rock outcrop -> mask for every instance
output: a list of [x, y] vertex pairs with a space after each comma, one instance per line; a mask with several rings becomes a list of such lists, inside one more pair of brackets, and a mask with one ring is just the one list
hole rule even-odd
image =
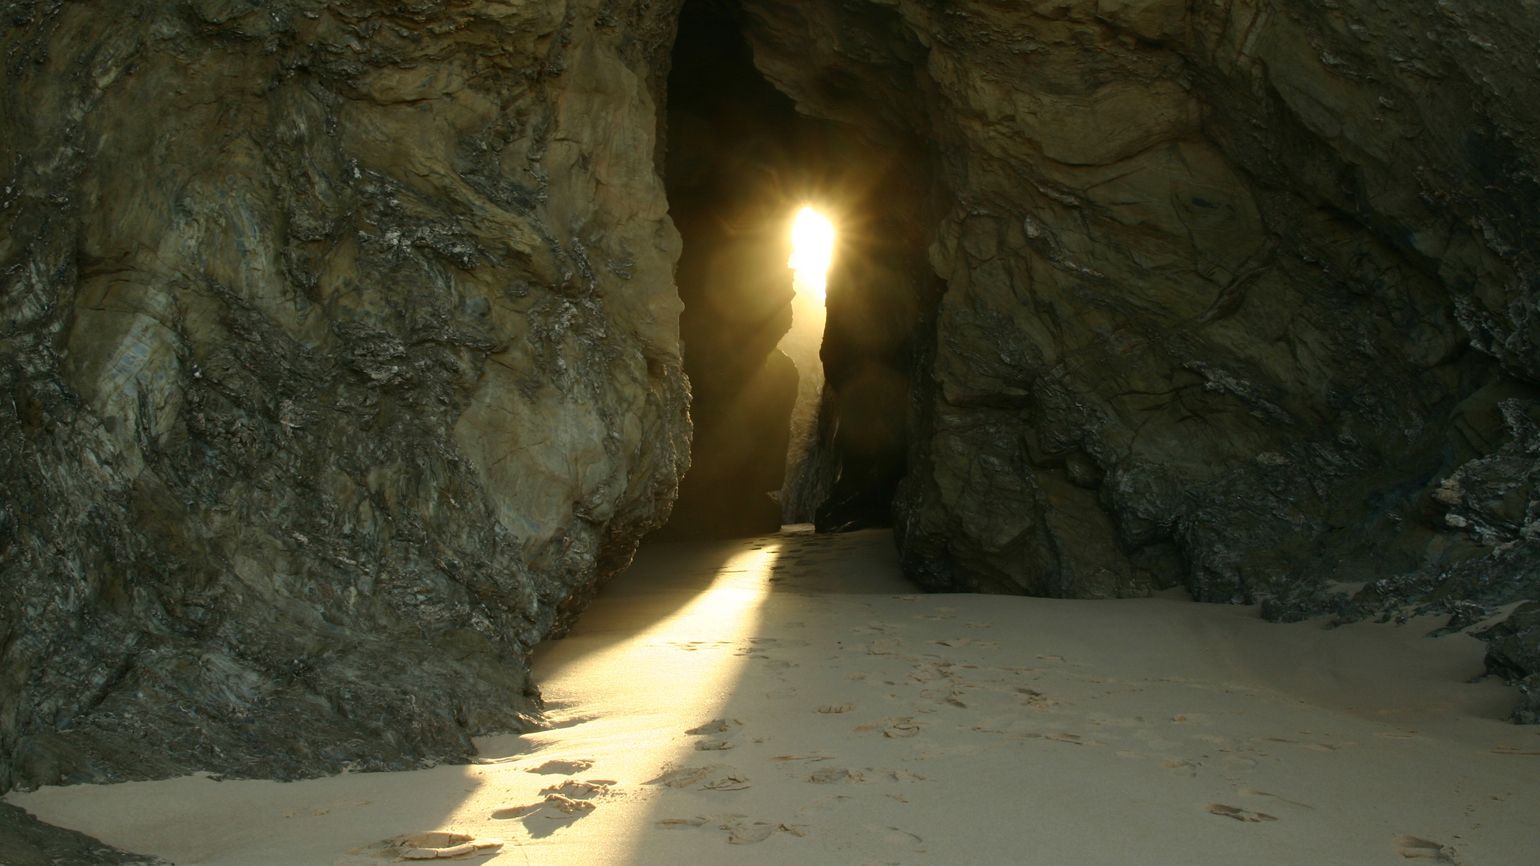
[[[807, 113], [863, 127], [875, 142], [920, 142], [931, 191], [907, 203], [930, 246], [930, 261], [881, 283], [892, 303], [911, 307], [909, 450], [893, 510], [907, 572], [929, 587], [1087, 597], [1137, 595], [1180, 583], [1203, 601], [1261, 602], [1280, 617], [1334, 609], [1353, 617], [1408, 604], [1450, 612], [1465, 625], [1499, 602], [1535, 597], [1540, 523], [1533, 421], [1540, 405], [1540, 170], [1540, 95], [1530, 50], [1540, 33], [1537, 8], [1392, 7], [1370, 2], [1123, 0], [807, 3], [745, 0], [758, 66]], [[865, 326], [831, 297], [826, 361]], [[1336, 583], [1369, 584], [1352, 600], [1331, 588]]]
[[[796, 4], [749, 0], [749, 29], [761, 68], [808, 113], [887, 130], [892, 138], [928, 142], [938, 191], [917, 206], [935, 210], [928, 267], [945, 285], [927, 296], [921, 275], [894, 294], [921, 307], [914, 326], [933, 335], [915, 349], [911, 449], [895, 515], [909, 573], [932, 587], [1088, 597], [1128, 595], [1183, 582], [1203, 601], [1253, 601], [1396, 572], [1436, 572], [1532, 539], [1537, 500], [1526, 478], [1535, 465], [1511, 419], [1535, 406], [1537, 220], [1535, 81], [1526, 49], [1540, 29], [1534, 10], [1392, 9], [1373, 3], [1136, 2]], [[1449, 496], [1486, 503], [1481, 519], [1447, 512]]]
[[[6, 0], [0, 154], [0, 787], [205, 770], [270, 778], [464, 758], [473, 732], [520, 726], [536, 704], [524, 660], [667, 515], [688, 460], [690, 428], [673, 269], [681, 251], [660, 175], [667, 166], [681, 211], [712, 243], [759, 242], [754, 234], [710, 234], [712, 203], [664, 160], [659, 133], [677, 134], [682, 150], [736, 146], [667, 127], [662, 105], [680, 2], [461, 0], [128, 0], [114, 5]], [[743, 1], [741, 23], [760, 73], [811, 119], [826, 192], [845, 191], [847, 242], [831, 288], [818, 454], [824, 529], [894, 520], [907, 571], [929, 587], [1105, 598], [1182, 584], [1205, 601], [1263, 601], [1280, 617], [1327, 609], [1357, 616], [1415, 603], [1471, 622], [1492, 605], [1533, 596], [1540, 553], [1540, 191], [1536, 5], [1395, 7], [1366, 0]], [[764, 292], [735, 327], [706, 324], [696, 342], [709, 353], [756, 347], [759, 357], [702, 386], [705, 407], [764, 377], [765, 407], [785, 402], [790, 380], [771, 358], [786, 297]], [[1349, 599], [1336, 582], [1368, 584]]]
[[42, 823], [24, 811], [8, 804], [0, 803], [0, 841], [7, 866], [167, 866], [164, 860], [133, 855], [113, 849], [85, 835]]
[[1520, 701], [1514, 712], [1513, 720], [1528, 724], [1540, 724], [1540, 603], [1532, 602], [1521, 606], [1499, 624], [1477, 634], [1489, 642], [1486, 664], [1490, 673], [1503, 677], [1517, 684], [1521, 695]]
[[0, 133], [0, 621], [0, 787], [152, 776], [198, 768], [236, 776], [286, 777], [465, 758], [473, 733], [521, 727], [536, 708], [526, 651], [570, 618], [597, 582], [626, 564], [640, 536], [665, 518], [687, 459], [689, 431], [673, 271], [679, 248], [657, 168], [658, 107], [675, 21], [671, 4], [198, 0], [65, 3], [6, 2]]

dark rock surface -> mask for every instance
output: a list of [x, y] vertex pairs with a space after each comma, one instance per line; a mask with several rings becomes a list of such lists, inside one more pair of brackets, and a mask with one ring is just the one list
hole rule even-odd
[[11, 805], [0, 803], [0, 856], [5, 866], [138, 866], [167, 866], [163, 860], [129, 854], [113, 849], [87, 836], [40, 822], [26, 812]]
[[[1326, 581], [1449, 568], [1521, 538], [1535, 503], [1521, 416], [1535, 405], [1534, 282], [1534, 159], [1534, 82], [1519, 47], [1540, 27], [1531, 15], [1393, 11], [1368, 4], [1175, 3], [1068, 2], [1009, 8], [989, 2], [814, 5], [749, 2], [760, 67], [808, 111], [933, 140], [947, 211], [934, 232], [930, 266], [946, 283], [934, 316], [934, 356], [920, 361], [933, 389], [915, 388], [916, 436], [897, 510], [908, 569], [929, 585], [1085, 596], [1132, 594], [1182, 581], [1203, 601], [1260, 600]], [[1467, 480], [1476, 492], [1461, 500], [1480, 515], [1440, 514], [1447, 487]]]
[[[800, 3], [745, 0], [758, 66], [806, 112], [925, 144], [914, 170], [935, 173], [933, 192], [903, 203], [922, 224], [931, 256], [889, 300], [914, 304], [907, 472], [892, 504], [906, 570], [932, 588], [1109, 598], [1183, 584], [1202, 601], [1265, 603], [1272, 616], [1389, 614], [1390, 607], [1434, 606], [1473, 622], [1495, 604], [1536, 596], [1540, 498], [1535, 494], [1540, 250], [1540, 88], [1531, 65], [1540, 19], [1532, 8], [1393, 7], [1369, 2], [1115, 0]], [[838, 309], [833, 288], [826, 358], [847, 351], [864, 322]], [[1354, 599], [1333, 585], [1367, 584]], [[915, 290], [934, 274], [943, 291]]]
[[1500, 623], [1477, 634], [1489, 642], [1486, 659], [1487, 671], [1517, 684], [1522, 695], [1513, 717], [1515, 721], [1528, 724], [1540, 724], [1540, 603], [1529, 603], [1519, 607]]
[[526, 726], [538, 703], [524, 663], [528, 649], [570, 619], [597, 582], [625, 565], [642, 534], [665, 518], [687, 459], [688, 428], [672, 271], [679, 247], [655, 164], [654, 134], [674, 10], [582, 3], [133, 0], [118, 4], [4, 2], [0, 174], [0, 787], [160, 776], [197, 768], [233, 775], [281, 778], [465, 759], [475, 733]]

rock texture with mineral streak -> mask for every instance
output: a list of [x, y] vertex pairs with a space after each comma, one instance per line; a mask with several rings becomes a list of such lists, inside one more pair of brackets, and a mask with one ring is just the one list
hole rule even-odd
[[196, 768], [236, 776], [287, 777], [465, 759], [475, 733], [523, 727], [537, 706], [525, 661], [528, 649], [574, 613], [598, 581], [626, 565], [641, 534], [665, 518], [687, 460], [689, 430], [672, 271], [679, 247], [656, 166], [657, 108], [674, 25], [669, 4], [311, 0], [132, 0], [104, 3], [3, 2], [0, 159], [0, 787], [160, 776]]

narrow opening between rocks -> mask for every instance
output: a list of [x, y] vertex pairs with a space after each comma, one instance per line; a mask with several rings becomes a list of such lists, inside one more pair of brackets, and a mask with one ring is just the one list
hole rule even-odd
[[[800, 94], [796, 103], [774, 83], [773, 65], [758, 67], [752, 45], [766, 9], [730, 0], [689, 0], [684, 5], [674, 49], [661, 139], [666, 149], [664, 169], [672, 217], [684, 241], [676, 279], [685, 308], [681, 321], [685, 370], [692, 382], [693, 466], [683, 480], [671, 523], [655, 537], [721, 537], [772, 532], [784, 524], [815, 523], [821, 532], [889, 525], [892, 502], [907, 466], [911, 376], [928, 341], [928, 316], [940, 294], [928, 267], [924, 226], [932, 224], [931, 146], [893, 120], [880, 104], [863, 102], [864, 88], [840, 86], [837, 110], [822, 91]], [[827, 291], [808, 275], [793, 290], [794, 240], [800, 235], [828, 257]], [[837, 235], [833, 245], [810, 230], [823, 224], [808, 209], [828, 220]]]
[[[679, 500], [662, 537], [735, 536], [775, 531], [785, 522], [810, 521], [813, 502], [782, 502], [790, 446], [794, 465], [813, 436], [822, 374], [818, 354], [823, 332], [824, 281], [796, 257], [826, 257], [831, 243], [815, 234], [824, 225], [800, 212], [815, 209], [830, 226], [839, 218], [826, 201], [830, 161], [828, 125], [805, 117], [756, 71], [734, 4], [691, 0], [682, 14], [669, 83], [665, 170], [672, 217], [685, 242], [676, 278], [685, 308], [681, 321], [686, 371], [691, 380], [694, 433], [691, 468], [681, 485]], [[819, 250], [797, 249], [799, 238]], [[794, 267], [802, 274], [794, 290]]]

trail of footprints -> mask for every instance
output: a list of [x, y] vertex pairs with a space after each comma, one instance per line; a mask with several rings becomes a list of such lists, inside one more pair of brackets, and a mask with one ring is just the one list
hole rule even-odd
[[[994, 681], [971, 680], [966, 672], [976, 666], [955, 663], [935, 654], [950, 648], [994, 648], [996, 642], [967, 637], [927, 640], [926, 646], [941, 648], [916, 655], [906, 651], [903, 641], [893, 635], [891, 624], [871, 622], [850, 630], [865, 639], [844, 649], [907, 662], [912, 666], [902, 682], [919, 687], [922, 701], [963, 709], [982, 708], [981, 700], [969, 697], [970, 692], [1003, 694], [1038, 715], [1024, 719], [1012, 711], [1005, 719], [975, 715], [971, 731], [1075, 746], [1108, 745], [1076, 733], [1041, 729], [1043, 717], [1057, 715], [1061, 703], [1040, 690], [1008, 677]], [[1199, 715], [1175, 714], [1167, 721], [1185, 732], [1179, 736], [1204, 742], [1206, 751], [1220, 752], [1216, 768], [1233, 780], [1245, 779], [1269, 753], [1261, 750], [1274, 744], [1326, 753], [1351, 745], [1278, 737], [1243, 742], [1197, 733], [1210, 720]], [[1179, 746], [1179, 742], [1151, 733], [1147, 719], [1098, 718], [1093, 713], [1088, 720], [1099, 727], [1136, 729], [1132, 736], [1158, 751], [1165, 768], [1187, 776], [1197, 776], [1205, 761], [1159, 753]], [[1457, 852], [1450, 845], [1404, 834], [1393, 839], [1393, 849], [1404, 859], [1439, 864], [1462, 864]], [[1284, 820], [1271, 812], [1212, 801], [1202, 808], [1208, 814], [1248, 825], [1263, 825]], [[858, 731], [881, 731], [888, 737], [916, 735], [921, 727], [910, 717], [857, 726]], [[807, 779], [810, 783], [835, 784], [865, 781], [860, 771], [837, 767], [815, 770]], [[996, 672], [1018, 675], [1053, 670], [1064, 674], [1065, 658], [1046, 654], [1036, 659], [1044, 667], [996, 668]], [[1247, 798], [1265, 798], [1296, 809], [1313, 810], [1311, 805], [1254, 789], [1240, 788], [1236, 793]], [[916, 619], [945, 621], [955, 618], [953, 609], [939, 608], [933, 613], [915, 614]], [[1127, 757], [1152, 757], [1146, 751], [1122, 750], [1118, 754]], [[983, 630], [989, 624], [967, 623], [968, 628]], [[882, 680], [889, 685], [899, 684], [893, 680]]]
[[[560, 783], [548, 786], [538, 791], [543, 800], [528, 804], [499, 808], [490, 814], [494, 820], [521, 820], [531, 838], [542, 838], [596, 810], [596, 801], [608, 795], [616, 781], [608, 779], [578, 779], [573, 777], [590, 769], [594, 762], [586, 759], [557, 759], [529, 768], [525, 772], [544, 775], [567, 776]], [[393, 838], [382, 844], [385, 854], [409, 861], [464, 858], [494, 855], [505, 846], [505, 840], [494, 837], [478, 837], [446, 831], [432, 831]]]
[[[529, 773], [567, 777], [540, 790], [542, 801], [495, 810], [490, 817], [501, 820], [521, 820], [532, 838], [544, 837], [592, 812], [617, 782], [609, 779], [575, 778], [594, 766], [588, 759], [555, 759], [527, 769]], [[765, 821], [740, 813], [727, 813], [664, 818], [654, 823], [661, 830], [704, 829], [722, 833], [728, 845], [759, 844], [780, 833], [801, 839], [810, 833], [808, 825], [785, 821]], [[440, 831], [397, 837], [380, 844], [386, 853], [406, 862], [494, 855], [506, 845], [503, 839]], [[771, 760], [789, 767], [802, 782], [820, 785], [862, 784], [874, 781], [907, 782], [927, 779], [908, 770], [814, 766], [834, 758], [829, 755], [777, 755]], [[723, 792], [739, 791], [751, 787], [751, 779], [734, 767], [718, 764], [667, 768], [646, 784], [668, 788]], [[1464, 864], [1452, 846], [1412, 835], [1399, 835], [1392, 840], [1393, 850], [1403, 859], [1453, 866]], [[712, 720], [684, 732], [697, 738], [697, 751], [730, 751], [744, 723], [726, 718]], [[1246, 824], [1265, 824], [1281, 820], [1272, 814], [1214, 801], [1204, 808], [1207, 813]], [[881, 731], [885, 737], [905, 738], [916, 735], [921, 728], [912, 718], [900, 717], [855, 726], [856, 731]], [[1314, 807], [1262, 791], [1246, 789], [1237, 792], [1248, 797], [1266, 797], [1308, 810]], [[889, 827], [893, 838], [923, 845], [923, 838], [897, 827]], [[819, 714], [844, 714], [855, 709], [850, 703], [815, 707]], [[1166, 763], [1171, 769], [1192, 767], [1187, 761]], [[1062, 741], [1079, 743], [1077, 736], [1065, 734]], [[889, 795], [902, 802], [908, 802], [902, 795]]]
[[[851, 630], [867, 640], [844, 644], [840, 648], [912, 664], [903, 682], [920, 687], [920, 698], [929, 703], [977, 711], [969, 691], [1002, 694], [1039, 717], [1056, 714], [1061, 703], [1035, 688], [1006, 681], [970, 682], [963, 671], [977, 666], [956, 664], [937, 654], [952, 648], [994, 649], [997, 642], [970, 637], [928, 640], [924, 655], [907, 654], [891, 623], [873, 621]], [[614, 780], [574, 778], [594, 766], [588, 760], [551, 760], [527, 772], [569, 777], [540, 791], [542, 801], [499, 809], [491, 817], [522, 821], [532, 837], [546, 836], [595, 811], [600, 800], [610, 795]], [[808, 825], [725, 811], [717, 814], [662, 818], [654, 823], [660, 831], [705, 830], [721, 834], [729, 845], [759, 844], [781, 833], [799, 839], [811, 833]], [[811, 785], [835, 786], [922, 781], [927, 777], [908, 771], [823, 765], [836, 759], [831, 754], [775, 755], [771, 760], [787, 769], [789, 778]], [[497, 853], [504, 841], [436, 831], [390, 840], [391, 851], [404, 860], [463, 858]], [[727, 795], [753, 787], [747, 774], [727, 764], [712, 763], [690, 766], [668, 766], [647, 784], [669, 789], [707, 791]], [[759, 660], [780, 673], [797, 665], [766, 654], [779, 646], [806, 646], [808, 642], [758, 637], [736, 640], [669, 642], [681, 651], [731, 650], [735, 656]], [[735, 750], [744, 724], [735, 719], [715, 719], [684, 732], [694, 738], [693, 750], [709, 754]], [[1452, 847], [1410, 834], [1394, 837], [1391, 848], [1405, 860], [1458, 866], [1464, 862]], [[1078, 746], [1107, 745], [1070, 732], [1023, 728], [1020, 722], [1000, 728], [986, 718], [978, 718], [971, 731]], [[814, 544], [792, 544], [783, 559], [772, 567], [771, 583], [798, 582], [822, 563]], [[925, 726], [910, 715], [857, 723], [853, 730], [901, 740], [918, 736]], [[1251, 826], [1281, 821], [1278, 815], [1213, 801], [1202, 808], [1208, 814]], [[1228, 742], [1211, 744], [1228, 753], [1220, 766], [1230, 775], [1247, 775], [1257, 762], [1233, 753]], [[1063, 671], [1064, 657], [1039, 656], [1040, 667], [999, 667], [992, 670], [1017, 677], [1050, 669]], [[1164, 767], [1177, 773], [1196, 776], [1204, 762], [1165, 755]], [[956, 608], [938, 607], [913, 619], [944, 622], [958, 619]], [[835, 703], [814, 707], [814, 712], [835, 717], [855, 711], [854, 703]], [[1245, 797], [1268, 797], [1305, 810], [1313, 807], [1261, 791], [1237, 789]], [[1273, 738], [1270, 742], [1323, 751], [1337, 746]], [[919, 845], [922, 838], [894, 826], [890, 834]], [[963, 626], [976, 632], [992, 628], [989, 623], [963, 622]], [[1175, 747], [1177, 742], [1143, 742], [1144, 747]], [[1177, 715], [1170, 720], [1181, 725], [1199, 720]], [[1143, 752], [1123, 751], [1120, 756], [1151, 757]], [[921, 601], [922, 595], [900, 597], [900, 601]], [[879, 678], [875, 671], [851, 679]], [[900, 794], [886, 795], [908, 803]]]
[[[806, 835], [807, 826], [784, 822], [761, 821], [740, 813], [663, 818], [654, 824], [662, 830], [705, 829], [722, 832], [729, 844], [743, 845], [763, 842], [780, 831], [798, 837]], [[740, 791], [752, 786], [749, 778], [733, 767], [717, 764], [694, 766], [667, 766], [662, 773], [646, 783], [674, 789], [691, 789], [720, 792]], [[685, 731], [688, 736], [699, 737], [694, 748], [699, 751], [726, 751], [736, 747], [735, 738], [743, 724], [737, 719], [715, 719]]]
[[[728, 844], [743, 845], [762, 842], [780, 833], [800, 838], [808, 835], [810, 827], [790, 821], [767, 821], [739, 813], [725, 812], [719, 814], [664, 818], [655, 822], [656, 827], [663, 830], [704, 829], [723, 833]], [[820, 754], [796, 755], [775, 755], [770, 760], [788, 768], [790, 777], [809, 784], [826, 785], [861, 784], [876, 781], [902, 782], [923, 781], [925, 777], [905, 770], [815, 766], [823, 762], [833, 760], [833, 756]], [[735, 767], [719, 764], [671, 766], [646, 783], [667, 788], [722, 792], [739, 791], [751, 787], [752, 781]], [[725, 751], [735, 747], [733, 740], [744, 725], [737, 719], [715, 719], [684, 732], [699, 739], [694, 747], [700, 751]], [[856, 730], [881, 730], [886, 736], [911, 737], [918, 729], [911, 719], [904, 718], [857, 726]], [[815, 713], [840, 716], [855, 709], [849, 704], [816, 706]], [[922, 841], [919, 836], [896, 827], [889, 829], [906, 840]]]
[[1396, 851], [1403, 859], [1423, 861], [1438, 864], [1452, 864], [1452, 866], [1460, 866], [1462, 862], [1454, 848], [1438, 842], [1410, 835], [1402, 835], [1395, 838], [1394, 845]]

